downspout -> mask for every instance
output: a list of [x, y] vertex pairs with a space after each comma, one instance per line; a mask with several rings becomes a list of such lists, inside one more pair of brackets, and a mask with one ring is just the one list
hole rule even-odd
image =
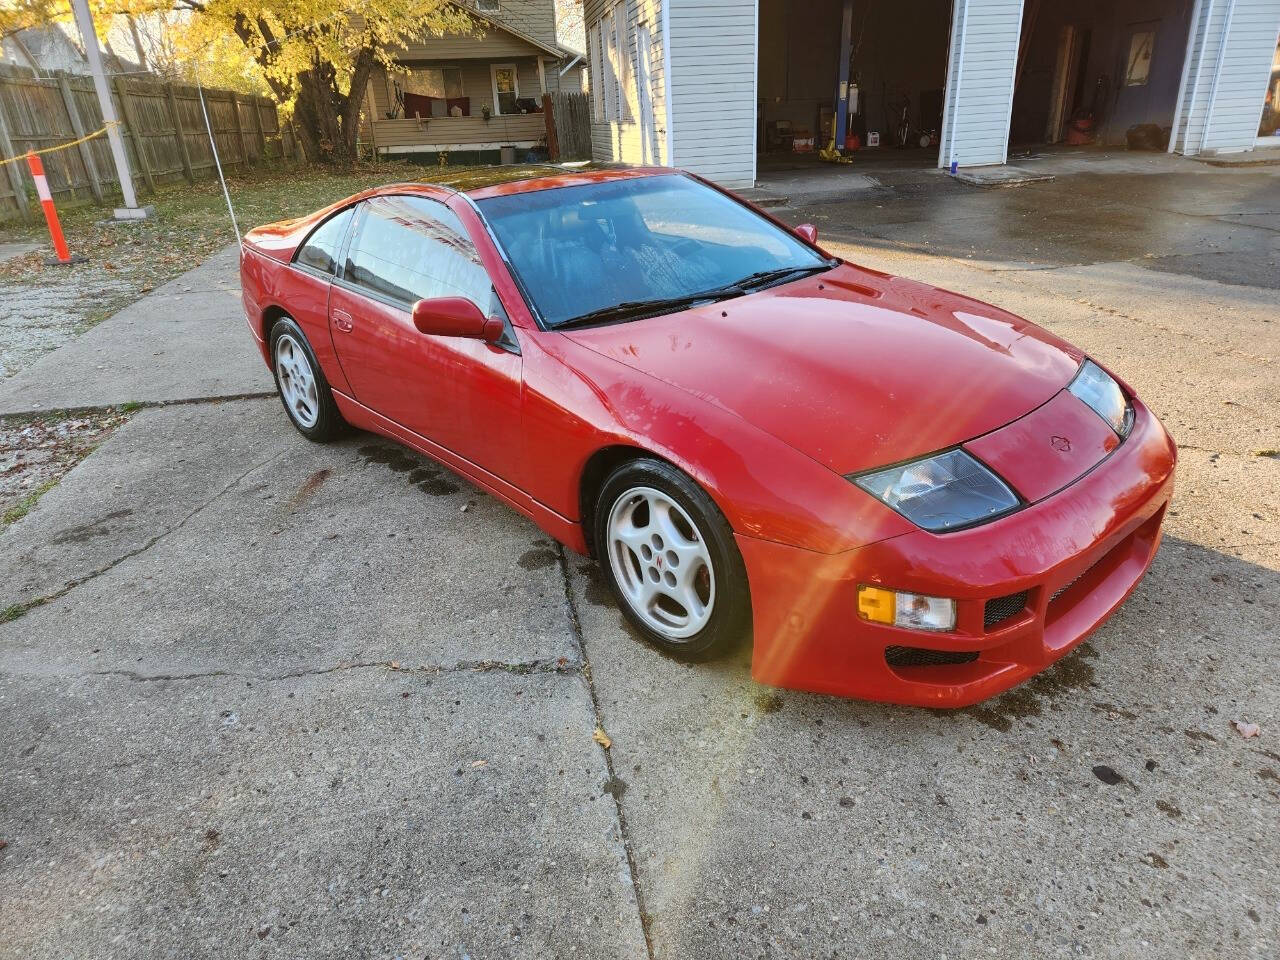
[[755, 187], [758, 170], [758, 147], [760, 120], [759, 108], [759, 8], [760, 0], [751, 0], [754, 15], [752, 35], [753, 41], [752, 74], [753, 85], [752, 112], [752, 145], [750, 157], [751, 161], [751, 186]]
[[1219, 80], [1229, 38], [1236, 0], [1229, 0], [1228, 7], [1218, 54], [1213, 81], [1210, 92], [1204, 127], [1202, 131], [1198, 153], [1204, 152], [1208, 134], [1212, 121]]
[[666, 151], [665, 166], [675, 167], [674, 146], [673, 101], [674, 97], [671, 75], [670, 7], [673, 0], [661, 0], [661, 31], [663, 50], [663, 82], [665, 122], [665, 145]]
[[[1189, 28], [1187, 46], [1184, 56], [1184, 65], [1175, 102], [1175, 116], [1166, 153], [1175, 153], [1175, 146], [1178, 140], [1178, 131], [1179, 121], [1183, 112], [1183, 102], [1186, 91], [1188, 77], [1191, 72], [1192, 53], [1195, 36], [1195, 32], [1198, 28], [1203, 0], [1195, 0]], [[1184, 122], [1183, 131], [1185, 135], [1186, 128]]]
[[947, 165], [948, 170], [954, 175], [958, 166], [955, 155], [955, 147], [956, 129], [959, 110], [962, 85], [962, 79], [967, 33], [967, 19], [969, 0], [959, 0], [963, 5], [959, 43], [956, 65], [954, 107], [949, 118], [950, 122]]

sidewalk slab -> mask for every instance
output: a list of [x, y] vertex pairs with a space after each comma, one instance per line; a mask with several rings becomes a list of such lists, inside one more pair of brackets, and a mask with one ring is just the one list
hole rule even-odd
[[99, 324], [12, 377], [0, 382], [0, 415], [136, 403], [168, 403], [210, 398], [267, 394], [273, 390], [272, 381], [246, 327], [240, 299], [236, 249], [233, 245]]
[[40, 248], [40, 244], [25, 242], [6, 242], [0, 244], [0, 262], [10, 259], [25, 255]]
[[141, 682], [122, 676], [0, 677], [0, 767], [5, 771], [3, 868], [0, 878], [0, 955], [27, 960], [205, 958], [492, 957], [645, 960], [645, 944], [620, 838], [602, 750], [592, 741], [592, 706], [581, 676], [458, 671], [436, 676], [372, 669], [254, 682], [221, 677]]
[[274, 398], [145, 410], [67, 476], [67, 490], [56, 489], [2, 536], [5, 607], [53, 597], [0, 627], [0, 670], [35, 674], [112, 669], [146, 676], [230, 671], [250, 678], [356, 662], [391, 662], [431, 669], [469, 662], [571, 662], [577, 657], [563, 606], [563, 588], [550, 543], [533, 524], [437, 465], [386, 441], [360, 433], [339, 444], [315, 446], [297, 434]]

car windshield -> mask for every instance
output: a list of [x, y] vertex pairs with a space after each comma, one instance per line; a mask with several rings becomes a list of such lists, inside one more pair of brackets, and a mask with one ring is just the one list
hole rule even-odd
[[576, 323], [610, 322], [667, 312], [703, 300], [724, 298], [826, 269], [833, 265], [795, 236], [714, 189], [680, 174], [664, 174], [492, 197], [477, 202], [543, 321], [551, 328]]

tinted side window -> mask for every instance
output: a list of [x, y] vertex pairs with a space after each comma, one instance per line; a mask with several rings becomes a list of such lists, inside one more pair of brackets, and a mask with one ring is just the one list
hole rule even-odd
[[297, 263], [331, 274], [336, 273], [338, 254], [354, 209], [347, 208], [331, 217], [314, 230], [299, 250], [295, 259]]
[[367, 200], [356, 234], [351, 243], [343, 273], [344, 279], [391, 299], [408, 304], [420, 299], [465, 296], [485, 309], [490, 309], [491, 283], [475, 249], [457, 218], [444, 204], [423, 197], [405, 196], [382, 196]]

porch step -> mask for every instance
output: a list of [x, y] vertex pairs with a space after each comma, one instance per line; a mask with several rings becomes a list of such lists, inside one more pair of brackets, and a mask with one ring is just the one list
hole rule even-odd
[[1272, 165], [1280, 165], [1280, 147], [1271, 147], [1228, 154], [1197, 154], [1190, 158], [1211, 166], [1227, 168]]
[[1053, 181], [1056, 177], [1052, 174], [1033, 172], [1010, 164], [973, 167], [960, 167], [955, 175], [957, 181], [974, 186], [988, 188], [1014, 187], [1037, 182]]

